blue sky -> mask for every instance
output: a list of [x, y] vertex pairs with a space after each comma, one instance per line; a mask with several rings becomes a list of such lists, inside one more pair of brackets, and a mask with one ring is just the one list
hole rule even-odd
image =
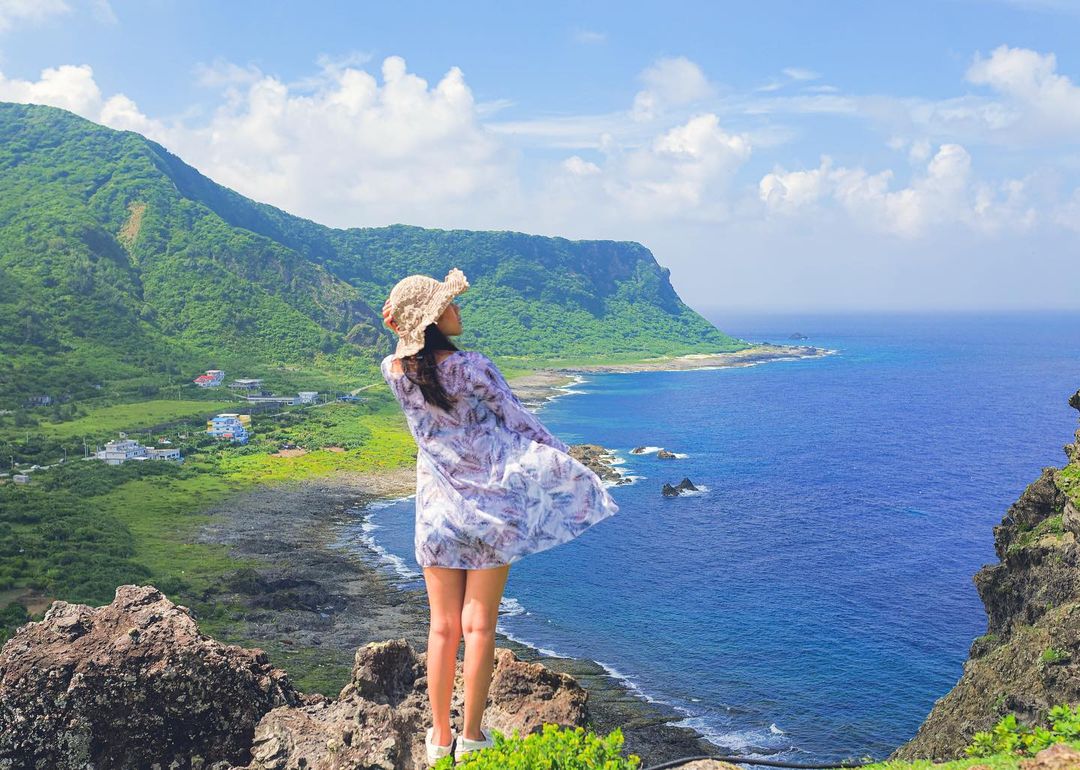
[[949, 0], [914, 2], [413, 3], [0, 0], [0, 100], [52, 103], [117, 128], [136, 130], [162, 143], [214, 179], [255, 198], [335, 227], [392, 224], [519, 230], [570, 237], [639, 240], [652, 249], [684, 299], [701, 310], [787, 310], [1080, 308], [1080, 146], [1080, 0]]

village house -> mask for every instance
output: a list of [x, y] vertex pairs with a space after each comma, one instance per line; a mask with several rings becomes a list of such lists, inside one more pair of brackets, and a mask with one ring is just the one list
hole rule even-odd
[[157, 448], [144, 446], [135, 440], [122, 438], [118, 440], [107, 442], [102, 450], [95, 452], [94, 458], [105, 462], [110, 465], [118, 465], [128, 461], [159, 460], [182, 461], [180, 449], [171, 447]]
[[227, 386], [231, 389], [247, 391], [260, 394], [262, 390], [262, 380], [255, 378], [242, 378], [235, 380]]
[[206, 370], [205, 373], [195, 378], [193, 381], [197, 386], [204, 388], [218, 387], [223, 383], [225, 372], [222, 370]]
[[216, 438], [228, 440], [234, 443], [247, 444], [249, 435], [246, 425], [250, 425], [250, 415], [243, 415], [232, 413], [224, 413], [214, 416], [207, 424], [206, 433]]

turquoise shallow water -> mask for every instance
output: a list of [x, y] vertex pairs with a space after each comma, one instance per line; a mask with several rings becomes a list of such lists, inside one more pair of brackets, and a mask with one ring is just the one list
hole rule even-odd
[[[636, 483], [611, 489], [622, 510], [572, 542], [525, 559], [511, 569], [498, 630], [552, 654], [595, 658], [650, 698], [668, 704], [724, 751], [818, 762], [865, 755], [881, 758], [913, 734], [936, 700], [956, 683], [971, 640], [985, 631], [985, 617], [971, 579], [981, 565], [995, 561], [991, 528], [1044, 465], [1061, 465], [1078, 416], [1065, 401], [1080, 385], [1080, 314], [1011, 314], [1007, 315], [711, 317], [720, 328], [747, 339], [785, 343], [792, 332], [807, 334], [809, 343], [838, 351], [831, 357], [734, 369], [591, 375], [538, 413], [563, 441], [600, 443], [617, 451]], [[423, 585], [412, 556], [413, 498], [378, 506], [352, 532], [382, 551], [384, 563], [404, 581]], [[659, 486], [686, 476], [706, 489], [698, 495], [664, 500]], [[661, 446], [686, 456], [671, 460], [628, 454], [638, 445]]]

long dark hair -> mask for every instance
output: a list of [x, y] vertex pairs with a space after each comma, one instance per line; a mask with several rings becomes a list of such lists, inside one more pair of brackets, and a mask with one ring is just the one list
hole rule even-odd
[[459, 350], [434, 322], [425, 327], [425, 344], [416, 354], [401, 357], [403, 373], [408, 379], [419, 387], [427, 403], [436, 405], [445, 411], [449, 411], [455, 402], [447, 393], [438, 377], [437, 366], [438, 361], [434, 352], [438, 350]]

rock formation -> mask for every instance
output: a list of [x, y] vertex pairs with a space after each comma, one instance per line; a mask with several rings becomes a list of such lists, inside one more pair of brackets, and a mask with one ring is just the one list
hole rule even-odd
[[[425, 768], [423, 733], [430, 721], [427, 693], [425, 654], [416, 654], [403, 639], [369, 645], [358, 650], [352, 678], [335, 701], [328, 700], [301, 707], [281, 707], [270, 712], [256, 727], [252, 762], [243, 770], [301, 770], [305, 768]], [[519, 661], [510, 650], [498, 647], [484, 724], [510, 735], [516, 728], [521, 736], [541, 729], [545, 721], [570, 726], [586, 725], [586, 692], [569, 675], [556, 673], [536, 664]], [[463, 705], [462, 665], [458, 662], [451, 718], [460, 734]]]
[[569, 454], [594, 472], [604, 481], [611, 482], [617, 485], [631, 483], [633, 479], [623, 476], [614, 466], [615, 458], [611, 451], [602, 446], [595, 444], [576, 444], [570, 446]]
[[[1023, 492], [994, 529], [995, 547], [1000, 563], [984, 566], [973, 578], [989, 619], [987, 633], [973, 641], [961, 678], [949, 693], [939, 699], [913, 739], [893, 752], [889, 759], [960, 758], [976, 732], [989, 729], [1011, 711], [1023, 722], [1044, 724], [1047, 710], [1056, 704], [1080, 702], [1080, 542], [1080, 429], [1073, 444], [1064, 447], [1069, 462], [1062, 468], [1048, 468]], [[1068, 402], [1080, 411], [1080, 390]]]
[[661, 490], [663, 496], [668, 497], [679, 496], [685, 492], [696, 491], [699, 489], [685, 476], [678, 484], [674, 486], [669, 483], [665, 483]]
[[167, 768], [176, 759], [184, 769], [201, 760], [206, 763], [246, 761], [253, 730], [260, 719], [275, 706], [298, 705], [304, 698], [290, 686], [284, 671], [271, 666], [263, 652], [222, 644], [201, 633], [187, 609], [173, 604], [153, 587], [120, 586], [111, 604], [97, 608], [55, 601], [42, 620], [21, 626], [0, 652], [0, 767], [60, 770], [94, 768], [147, 768], [156, 762]]
[[[55, 601], [42, 621], [23, 625], [0, 651], [0, 769], [115, 770], [154, 768], [221, 770], [258, 770], [374, 768], [400, 770], [424, 767], [423, 729], [431, 723], [426, 691], [426, 657], [401, 639], [367, 645], [357, 651], [351, 678], [336, 700], [296, 692], [283, 670], [271, 666], [263, 652], [220, 643], [201, 633], [188, 609], [173, 604], [152, 586], [120, 586], [112, 603], [98, 608]], [[545, 722], [583, 727], [588, 721], [587, 693], [570, 675], [518, 660], [510, 649], [497, 648], [485, 724], [506, 734], [539, 731]], [[461, 730], [463, 681], [460, 660], [452, 714], [457, 732]]]

